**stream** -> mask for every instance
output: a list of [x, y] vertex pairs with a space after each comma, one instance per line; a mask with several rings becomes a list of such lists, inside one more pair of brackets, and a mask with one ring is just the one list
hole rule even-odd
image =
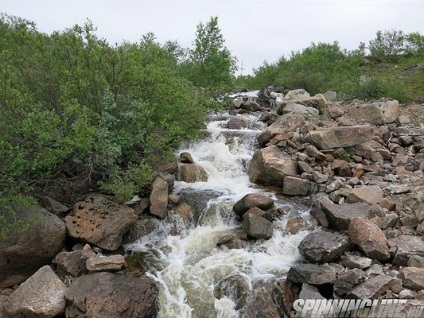
[[[257, 120], [261, 113], [231, 115], [227, 112], [208, 116], [206, 137], [199, 141], [184, 145], [177, 151], [176, 156], [183, 152], [190, 152], [196, 164], [205, 168], [208, 174], [208, 181], [191, 183], [177, 181], [172, 192], [179, 195], [199, 211], [199, 218], [193, 222], [187, 222], [177, 217], [172, 210], [166, 220], [158, 220], [157, 229], [133, 243], [125, 246], [126, 250], [143, 254], [147, 269], [147, 275], [157, 282], [159, 289], [159, 318], [176, 318], [245, 317], [256, 294], [263, 288], [268, 288], [278, 279], [284, 277], [292, 264], [301, 259], [297, 246], [310, 231], [304, 230], [292, 235], [286, 231], [287, 220], [293, 216], [301, 217], [309, 224], [314, 224], [310, 214], [309, 198], [293, 198], [285, 197], [250, 183], [247, 173], [247, 167], [254, 152], [259, 146], [256, 140], [257, 135], [267, 126]], [[242, 248], [231, 248], [217, 244], [224, 236], [233, 235], [238, 237], [241, 232], [241, 225], [231, 207], [245, 195], [253, 192], [264, 192], [274, 199], [277, 208], [284, 210], [284, 214], [273, 222], [274, 230], [272, 238], [268, 240], [248, 240]], [[228, 129], [229, 121], [240, 123], [238, 129]]]

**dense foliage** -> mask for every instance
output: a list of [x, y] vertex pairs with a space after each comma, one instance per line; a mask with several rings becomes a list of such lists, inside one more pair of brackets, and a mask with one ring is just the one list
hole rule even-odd
[[413, 100], [422, 101], [424, 97], [421, 93], [424, 89], [424, 71], [422, 67], [408, 72], [409, 66], [424, 63], [424, 37], [418, 33], [405, 34], [401, 31], [392, 30], [383, 32], [378, 30], [375, 39], [371, 40], [367, 46], [362, 42], [357, 50], [349, 51], [341, 49], [338, 43], [313, 43], [307, 48], [299, 52], [292, 52], [289, 58], [281, 57], [276, 63], [265, 63], [254, 71], [253, 76], [246, 76], [237, 78], [237, 85], [256, 89], [269, 84], [275, 84], [285, 89], [304, 88], [313, 94], [322, 93], [328, 90], [334, 90], [345, 98], [374, 99], [384, 97], [396, 98], [401, 102], [407, 102]]
[[[150, 181], [154, 164], [169, 157], [182, 140], [195, 137], [199, 134], [205, 116], [214, 105], [186, 78], [182, 76], [181, 66], [185, 51], [175, 42], [170, 41], [162, 45], [156, 42], [153, 34], [144, 35], [138, 43], [124, 43], [112, 46], [96, 35], [94, 26], [90, 23], [47, 35], [39, 32], [33, 23], [20, 18], [1, 15], [0, 23], [0, 204], [4, 212], [16, 202], [22, 202], [28, 195], [60, 193], [65, 201], [71, 202], [79, 193], [100, 187], [125, 199], [137, 192]], [[2, 213], [0, 217], [0, 228], [9, 219], [13, 213]], [[218, 28], [212, 31], [219, 38], [210, 45], [221, 47]], [[221, 69], [213, 84], [222, 79], [224, 75]], [[197, 75], [197, 80], [206, 86], [209, 82]], [[228, 58], [218, 56], [214, 61]], [[207, 41], [202, 34], [201, 40]]]

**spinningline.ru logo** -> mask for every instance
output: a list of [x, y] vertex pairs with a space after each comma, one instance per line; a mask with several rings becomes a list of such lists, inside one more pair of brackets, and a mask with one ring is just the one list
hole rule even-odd
[[410, 303], [405, 299], [384, 299], [380, 300], [366, 299], [307, 299], [296, 299], [293, 305], [294, 311], [291, 313], [290, 318], [326, 318], [341, 317], [358, 318], [362, 317], [371, 318], [420, 318], [424, 310], [424, 304], [418, 304]]

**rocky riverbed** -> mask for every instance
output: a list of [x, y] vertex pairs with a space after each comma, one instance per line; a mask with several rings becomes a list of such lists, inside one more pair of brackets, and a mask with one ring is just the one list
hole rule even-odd
[[[266, 289], [269, 296], [249, 298], [249, 289], [240, 277], [231, 276], [216, 286], [214, 294], [217, 299], [224, 295], [235, 298], [237, 312], [244, 317], [252, 317], [253, 311], [265, 317], [278, 317], [291, 314], [294, 299], [352, 298], [371, 299], [406, 299], [413, 304], [424, 304], [424, 182], [422, 176], [424, 165], [424, 131], [421, 126], [424, 105], [403, 106], [392, 100], [342, 102], [333, 100], [333, 93], [311, 96], [303, 90], [286, 92], [283, 99], [277, 99], [272, 86], [262, 89], [258, 97], [236, 96], [229, 106], [229, 114], [258, 113], [265, 127], [257, 137], [259, 145], [246, 168], [250, 181], [259, 187], [277, 192], [280, 196], [310, 198], [313, 204], [310, 213], [320, 226], [314, 226], [296, 216], [287, 221], [287, 232], [311, 231], [299, 244], [298, 249], [303, 258], [283, 276]], [[36, 208], [20, 208], [16, 215], [21, 220], [33, 220], [27, 232], [0, 240], [0, 317], [156, 317], [159, 311], [158, 288], [156, 281], [144, 274], [143, 257], [126, 254], [122, 247], [158, 229], [159, 221], [170, 217], [169, 213], [188, 224], [195, 224], [199, 218], [199, 207], [173, 192], [175, 177], [187, 183], [209, 179], [206, 170], [187, 153], [182, 153], [176, 162], [160, 166], [149, 196], [123, 204], [115, 202], [114, 198], [98, 194], [88, 194], [69, 208], [52, 198], [44, 197]], [[272, 239], [275, 222], [285, 211], [276, 207], [274, 199], [267, 194], [252, 192], [233, 205], [233, 213], [241, 228], [237, 235], [222, 235], [215, 245], [231, 249], [243, 249], [248, 241]], [[227, 122], [232, 129], [249, 129], [250, 123], [235, 118]], [[177, 234], [180, 228], [176, 226], [170, 231]]]

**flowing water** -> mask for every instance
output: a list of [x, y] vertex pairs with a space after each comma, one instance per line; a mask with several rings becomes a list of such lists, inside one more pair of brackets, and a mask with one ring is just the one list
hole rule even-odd
[[[209, 117], [206, 137], [202, 140], [182, 147], [176, 155], [186, 151], [191, 154], [195, 162], [205, 168], [209, 177], [207, 182], [186, 183], [176, 182], [173, 192], [187, 198], [200, 214], [198, 221], [194, 224], [185, 222], [171, 213], [167, 219], [160, 221], [155, 231], [133, 243], [126, 246], [127, 250], [143, 254], [149, 275], [157, 281], [160, 291], [160, 308], [159, 317], [207, 318], [212, 317], [243, 317], [239, 307], [241, 294], [246, 296], [241, 304], [246, 304], [254, 293], [258, 282], [270, 282], [285, 275], [292, 264], [301, 258], [296, 247], [309, 231], [303, 230], [294, 235], [287, 233], [285, 229], [288, 217], [300, 216], [310, 223], [308, 201], [292, 201], [270, 192], [268, 194], [275, 199], [277, 207], [282, 208], [286, 213], [273, 223], [274, 227], [273, 237], [268, 240], [248, 241], [244, 248], [231, 249], [223, 245], [217, 247], [217, 242], [225, 235], [240, 233], [241, 224], [236, 219], [231, 207], [246, 194], [263, 190], [248, 181], [247, 167], [257, 146], [256, 137], [266, 127], [258, 121], [256, 116], [247, 114], [234, 116], [225, 113]], [[227, 129], [228, 121], [235, 118], [243, 123], [242, 129]], [[240, 283], [235, 288], [225, 284], [232, 279]], [[217, 287], [223, 292], [217, 294]]]

